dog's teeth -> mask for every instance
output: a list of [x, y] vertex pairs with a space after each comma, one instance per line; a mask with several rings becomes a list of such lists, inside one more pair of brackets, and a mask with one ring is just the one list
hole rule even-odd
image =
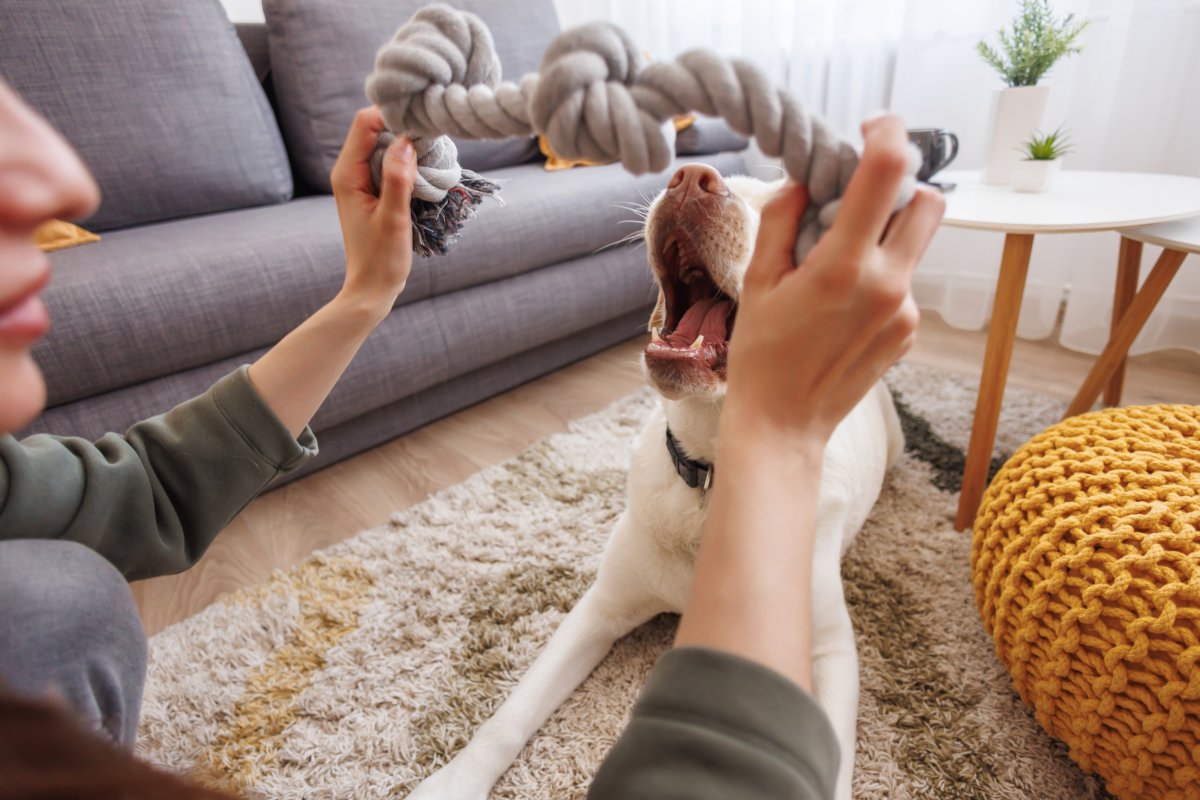
[[657, 328], [652, 328], [652, 342], [661, 342], [662, 338], [660, 334], [661, 328], [655, 327]]
[[704, 336], [702, 334], [697, 336], [696, 340], [690, 345], [689, 350], [697, 350], [701, 348], [703, 344], [704, 340]]

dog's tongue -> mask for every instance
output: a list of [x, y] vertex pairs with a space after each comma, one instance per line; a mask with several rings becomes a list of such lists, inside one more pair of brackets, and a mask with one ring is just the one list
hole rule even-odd
[[729, 301], [713, 298], [700, 301], [691, 306], [680, 321], [674, 332], [663, 338], [672, 347], [681, 348], [690, 346], [699, 335], [703, 335], [706, 343], [710, 344], [725, 341], [727, 334], [727, 323], [731, 305]]

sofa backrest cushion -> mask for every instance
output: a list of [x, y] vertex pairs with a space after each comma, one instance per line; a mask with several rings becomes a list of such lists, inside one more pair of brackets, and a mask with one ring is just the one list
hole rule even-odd
[[[263, 0], [268, 31], [272, 77], [284, 135], [299, 178], [318, 191], [329, 191], [329, 174], [355, 112], [368, 104], [363, 86], [373, 66], [376, 52], [427, 0]], [[553, 0], [452, 0], [452, 5], [478, 14], [491, 29], [506, 79], [515, 79], [536, 69], [546, 45], [559, 30]], [[482, 142], [458, 141], [459, 157], [463, 166], [479, 171], [521, 163], [538, 154], [533, 137], [515, 137], [507, 140]]]
[[251, 64], [257, 79], [262, 83], [266, 81], [270, 73], [269, 48], [265, 24], [260, 22], [244, 22], [235, 24], [235, 30]]
[[293, 186], [287, 156], [272, 110], [219, 0], [4, 0], [0, 5], [0, 75], [70, 140], [97, 178], [102, 194], [102, 205], [87, 227], [102, 230], [197, 214], [284, 201], [291, 197]]

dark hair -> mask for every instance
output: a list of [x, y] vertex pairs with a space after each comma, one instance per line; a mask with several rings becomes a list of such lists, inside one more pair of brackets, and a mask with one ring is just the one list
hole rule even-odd
[[27, 700], [0, 693], [0, 786], [0, 800], [74, 800], [79, 797], [94, 800], [143, 800], [166, 798], [185, 800], [233, 800], [228, 796], [200, 787], [153, 768], [85, 729], [60, 709], [48, 703]]

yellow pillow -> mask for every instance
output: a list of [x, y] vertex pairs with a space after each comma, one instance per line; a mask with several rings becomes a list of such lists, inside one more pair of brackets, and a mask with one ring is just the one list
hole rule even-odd
[[[554, 153], [545, 135], [541, 134], [538, 138], [539, 149], [546, 158], [544, 167], [548, 171], [554, 171], [574, 168], [580, 166], [595, 166], [602, 165], [601, 162], [596, 162], [585, 160], [574, 160], [561, 158]], [[677, 133], [691, 126], [696, 120], [696, 114], [674, 116], [673, 120], [675, 129]]]
[[93, 242], [100, 241], [100, 236], [71, 223], [59, 220], [50, 220], [36, 228], [33, 235], [33, 242], [44, 252], [51, 252]]
[[673, 119], [675, 130], [678, 133], [688, 128], [695, 123], [697, 117], [693, 112], [692, 114], [682, 115], [676, 115]]

